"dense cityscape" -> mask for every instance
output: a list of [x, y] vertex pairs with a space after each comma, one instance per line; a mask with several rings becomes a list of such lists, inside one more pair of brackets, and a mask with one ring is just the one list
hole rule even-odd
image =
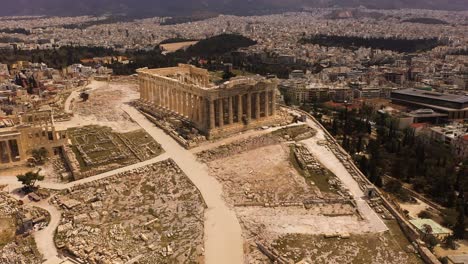
[[29, 10], [0, 18], [0, 263], [396, 263], [468, 263], [468, 245], [466, 228], [468, 179], [468, 10], [457, 10], [348, 8], [337, 7], [278, 10], [245, 15], [206, 13], [140, 17], [109, 13], [74, 16], [39, 15]]

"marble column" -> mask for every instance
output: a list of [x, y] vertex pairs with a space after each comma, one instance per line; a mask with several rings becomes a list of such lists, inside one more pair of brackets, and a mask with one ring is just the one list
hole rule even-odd
[[153, 87], [153, 83], [152, 79], [149, 79], [148, 82], [148, 86], [147, 84], [146, 90], [148, 101], [151, 104], [153, 104], [153, 100], [154, 102], [152, 91]]
[[233, 124], [234, 123], [233, 112], [233, 99], [231, 95], [229, 98], [228, 96], [228, 122], [229, 124]]
[[197, 95], [196, 94], [194, 101], [195, 99], [195, 103], [196, 107], [195, 109], [197, 118], [196, 117], [196, 122], [199, 123], [203, 122], [202, 121], [202, 115], [201, 110], [202, 106], [200, 101], [200, 97]]
[[147, 81], [146, 79], [145, 90], [146, 96], [146, 100], [149, 104], [151, 102], [150, 91], [150, 83], [149, 78]]
[[8, 160], [11, 161], [12, 161], [13, 157], [12, 158], [11, 150], [9, 145], [9, 141], [7, 140], [3, 142], [5, 142], [7, 157], [8, 155]]
[[169, 98], [169, 110], [174, 110], [174, 90], [170, 89], [172, 88], [167, 87], [167, 91]]
[[258, 119], [260, 118], [260, 93], [258, 92], [256, 93], [255, 106], [255, 118]]
[[224, 126], [224, 114], [223, 103], [223, 99], [219, 98], [221, 99], [218, 99], [218, 112], [219, 126], [222, 127]]
[[272, 96], [271, 101], [271, 115], [275, 115], [276, 113], [276, 91], [274, 90], [272, 91], [271, 92]]
[[194, 96], [193, 94], [189, 94], [188, 101], [188, 107], [189, 111], [188, 115], [190, 120], [194, 120]]
[[157, 102], [157, 106], [160, 107], [161, 105], [161, 100], [160, 91], [160, 87], [159, 83], [156, 83], [156, 92]]
[[153, 95], [154, 101], [153, 103], [155, 107], [158, 107], [159, 105], [158, 87], [158, 83], [157, 85], [156, 80], [153, 80]]
[[199, 122], [201, 124], [203, 124], [205, 119], [204, 112], [205, 114], [204, 110], [204, 106], [203, 101], [204, 103], [203, 97], [199, 96], [201, 97], [198, 97], [198, 106]]
[[156, 93], [155, 89], [156, 91], [156, 84], [154, 80], [151, 80], [151, 85], [149, 91], [150, 89], [151, 98], [151, 102], [152, 104], [156, 104], [157, 98]]
[[144, 79], [142, 79], [141, 88], [141, 98], [145, 101], [149, 100], [148, 99], [147, 93], [147, 89], [146, 84], [147, 86], [147, 82], [146, 78]]
[[265, 117], [266, 117], [270, 116], [270, 112], [269, 110], [270, 106], [269, 108], [270, 100], [269, 91], [265, 91], [264, 93], [265, 99]]
[[181, 105], [182, 107], [180, 96], [180, 91], [176, 89], [174, 89], [175, 91], [175, 102], [176, 106], [175, 109], [178, 114], [182, 113], [181, 112]]
[[180, 101], [180, 112], [181, 110], [180, 114], [183, 116], [185, 116], [185, 93], [184, 91], [180, 91], [180, 97], [179, 95]]
[[187, 103], [188, 97], [188, 93], [186, 92], [182, 92], [182, 112], [185, 117], [188, 117], [188, 113], [187, 115], [188, 109], [188, 101]]
[[161, 83], [161, 90], [162, 106], [165, 108], [167, 108], [166, 91], [166, 85], [163, 84], [165, 83]]
[[209, 128], [211, 129], [215, 128], [215, 113], [214, 100], [210, 99], [209, 102]]
[[249, 93], [247, 95], [247, 114], [246, 112], [247, 118], [246, 116], [247, 123], [249, 123], [251, 119], [252, 115], [252, 95], [253, 94]]
[[143, 79], [140, 77], [138, 80], [139, 89], [138, 90], [140, 93], [140, 100], [144, 99], [143, 98]]
[[242, 96], [243, 95], [238, 95], [237, 98], [238, 96], [237, 109], [237, 118], [238, 118], [237, 122], [242, 122], [243, 111]]
[[172, 108], [171, 108], [173, 112], [178, 112], [177, 109], [177, 90], [173, 88], [171, 88], [172, 105]]

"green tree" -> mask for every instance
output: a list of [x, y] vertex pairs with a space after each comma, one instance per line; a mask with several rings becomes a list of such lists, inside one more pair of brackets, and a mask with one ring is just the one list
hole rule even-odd
[[17, 175], [17, 179], [23, 184], [25, 189], [29, 191], [33, 190], [37, 181], [42, 181], [44, 180], [44, 176], [39, 174], [40, 173], [40, 169], [36, 172], [30, 171], [24, 174]]

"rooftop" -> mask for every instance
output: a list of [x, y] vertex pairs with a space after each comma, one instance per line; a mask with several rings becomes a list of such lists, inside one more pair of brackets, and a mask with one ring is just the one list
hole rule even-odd
[[424, 90], [423, 90], [411, 88], [410, 89], [406, 89], [395, 91], [392, 93], [398, 94], [414, 96], [423, 97], [433, 99], [446, 101], [460, 103], [468, 103], [468, 96], [459, 95], [447, 94], [436, 92], [431, 92]]
[[452, 231], [444, 227], [443, 227], [431, 219], [416, 219], [414, 220], [409, 220], [411, 224], [413, 224], [418, 230], [423, 231], [424, 231], [424, 226], [427, 225], [431, 227], [432, 229], [432, 233], [435, 234], [448, 234], [452, 233]]

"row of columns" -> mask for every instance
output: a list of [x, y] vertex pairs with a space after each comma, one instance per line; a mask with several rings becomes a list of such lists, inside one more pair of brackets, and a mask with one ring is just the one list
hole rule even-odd
[[[209, 128], [211, 129], [224, 126], [226, 120], [228, 125], [236, 123], [240, 123], [244, 122], [248, 124], [253, 119], [259, 119], [263, 117], [268, 117], [276, 114], [275, 103], [276, 100], [274, 91], [262, 91], [260, 92], [254, 92], [232, 96], [225, 98], [214, 99], [209, 101]], [[261, 109], [261, 103], [263, 99], [263, 109]], [[227, 108], [225, 105], [227, 102]]]
[[0, 164], [3, 163], [8, 163], [16, 161], [17, 157], [20, 155], [18, 143], [16, 139], [14, 139], [10, 140], [0, 141]]
[[253, 119], [258, 119], [275, 115], [275, 105], [276, 97], [275, 92], [271, 90], [267, 90], [256, 92], [252, 92], [220, 98], [205, 100], [204, 97], [174, 87], [170, 82], [164, 82], [156, 81], [150, 78], [140, 78], [140, 95], [142, 100], [154, 105], [177, 113], [188, 118], [198, 124], [209, 129], [237, 123], [243, 123], [248, 124]]
[[156, 82], [150, 79], [146, 79], [142, 78], [140, 85], [140, 95], [141, 99], [156, 106], [162, 107], [166, 109], [177, 113], [188, 118], [193, 121], [199, 123], [203, 123], [203, 112], [204, 106], [203, 101], [203, 97], [173, 87], [170, 83]]

